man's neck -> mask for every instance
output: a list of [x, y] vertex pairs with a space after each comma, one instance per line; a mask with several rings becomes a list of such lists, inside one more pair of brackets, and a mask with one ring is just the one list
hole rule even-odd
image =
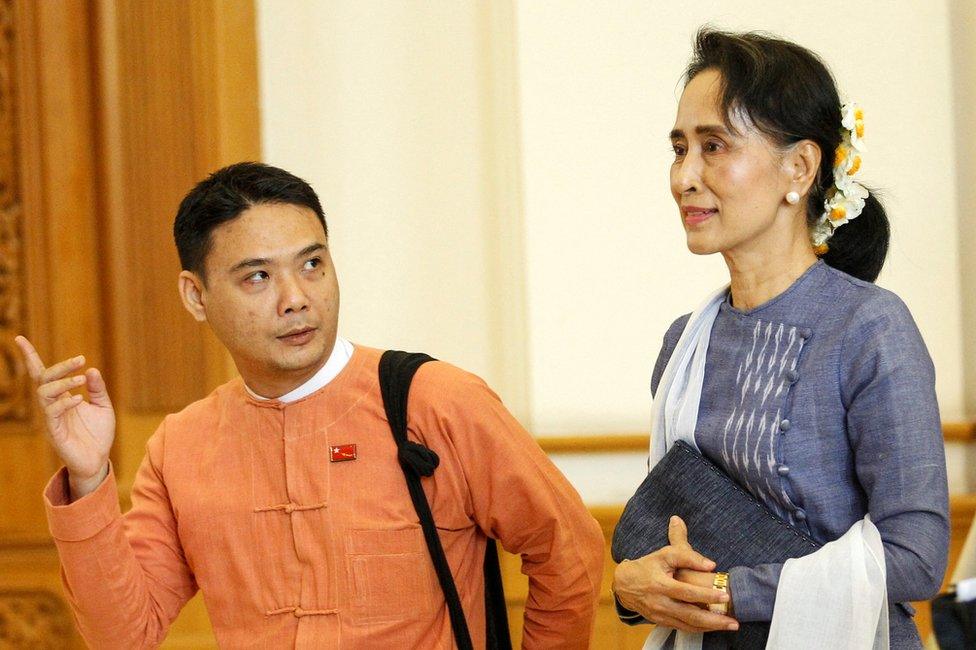
[[256, 381], [252, 378], [245, 378], [245, 388], [254, 397], [261, 400], [277, 400], [288, 403], [302, 398], [316, 391], [329, 384], [343, 369], [347, 364], [352, 355], [353, 345], [346, 340], [338, 336], [326, 360], [313, 371], [304, 373], [302, 377], [297, 380], [292, 379], [286, 383], [281, 381]]

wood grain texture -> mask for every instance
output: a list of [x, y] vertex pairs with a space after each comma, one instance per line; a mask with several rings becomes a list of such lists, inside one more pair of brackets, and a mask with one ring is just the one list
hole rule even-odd
[[[60, 594], [57, 558], [47, 531], [39, 495], [58, 463], [49, 448], [12, 336], [26, 333], [49, 363], [83, 352], [105, 375], [120, 415], [114, 457], [125, 489], [143, 455], [144, 443], [165, 413], [182, 408], [231, 376], [232, 365], [212, 336], [183, 313], [176, 290], [177, 260], [170, 231], [177, 204], [191, 185], [221, 165], [243, 158], [260, 159], [253, 1], [238, 0], [59, 0], [55, 2], [0, 0], [0, 592], [0, 623], [14, 625], [31, 648], [57, 637], [56, 647], [82, 647], [73, 629], [67, 643], [53, 632], [63, 627], [46, 613], [63, 612], [44, 594]], [[198, 616], [174, 627], [174, 640], [207, 639], [209, 624]], [[18, 611], [39, 624], [25, 624]], [[24, 636], [45, 629], [41, 637]]]
[[57, 463], [44, 438], [33, 394], [12, 339], [15, 334], [28, 334], [48, 364], [83, 351], [94, 364], [102, 360], [98, 318], [100, 298], [96, 229], [93, 218], [97, 211], [93, 149], [93, 101], [91, 84], [88, 10], [85, 2], [34, 3], [14, 0], [0, 3], [0, 175], [1, 246], [0, 301], [4, 313], [0, 327], [0, 369], [0, 399], [5, 405], [0, 411], [0, 549], [50, 544], [38, 496]]
[[73, 626], [68, 608], [59, 595], [49, 591], [17, 589], [13, 590], [0, 590], [0, 648], [31, 648], [37, 650], [59, 650], [71, 641]]
[[29, 383], [12, 338], [26, 327], [25, 301], [26, 285], [24, 269], [23, 203], [19, 167], [21, 158], [18, 140], [20, 129], [18, 124], [17, 77], [16, 30], [13, 1], [5, 0], [0, 3], [0, 421], [24, 421], [28, 418]]
[[57, 554], [53, 547], [24, 549], [12, 548], [0, 550], [0, 648], [85, 648], [77, 632], [62, 594]]
[[[607, 434], [579, 436], [575, 435], [563, 436], [545, 436], [535, 438], [541, 448], [548, 453], [590, 453], [635, 452], [648, 453], [649, 437], [647, 433], [609, 433]], [[943, 422], [943, 436], [946, 441], [959, 442], [969, 442], [976, 441], [976, 422]]]
[[957, 422], [955, 423], [947, 423], [943, 424], [943, 434], [946, 441], [961, 442], [971, 442], [976, 441], [976, 422]]
[[216, 0], [180, 1], [97, 0], [98, 85], [100, 96], [100, 160], [105, 186], [104, 231], [107, 293], [108, 348], [114, 373], [116, 403], [120, 413], [119, 435], [114, 456], [123, 488], [130, 484], [144, 451], [145, 442], [165, 414], [180, 410], [228, 379], [235, 373], [226, 353], [205, 326], [194, 321], [183, 309], [175, 286], [180, 267], [172, 236], [172, 225], [179, 202], [191, 187], [221, 166], [244, 159], [260, 159], [256, 42], [253, 2]]

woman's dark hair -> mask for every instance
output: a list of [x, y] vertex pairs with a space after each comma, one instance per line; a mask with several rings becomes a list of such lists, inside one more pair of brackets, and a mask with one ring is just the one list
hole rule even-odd
[[182, 268], [198, 274], [205, 280], [205, 260], [211, 246], [211, 233], [217, 227], [236, 218], [250, 207], [263, 204], [289, 204], [310, 208], [320, 221], [327, 236], [328, 232], [324, 214], [318, 196], [307, 182], [284, 170], [258, 162], [241, 162], [220, 169], [194, 187], [181, 202], [174, 223], [174, 237]]
[[[731, 33], [704, 27], [697, 34], [693, 55], [685, 74], [685, 84], [705, 70], [716, 70], [721, 76], [721, 108], [726, 116], [726, 126], [735, 131], [731, 118], [736, 114], [746, 119], [773, 141], [784, 147], [803, 140], [815, 141], [821, 151], [821, 165], [807, 201], [807, 222], [812, 227], [823, 212], [825, 199], [833, 184], [834, 154], [842, 139], [841, 108], [835, 81], [824, 63], [815, 53], [791, 42], [760, 33]], [[889, 222], [882, 204], [872, 191], [860, 216], [839, 228], [828, 242], [829, 250], [823, 257], [826, 263], [857, 278], [872, 282], [877, 278], [885, 261], [890, 235]]]

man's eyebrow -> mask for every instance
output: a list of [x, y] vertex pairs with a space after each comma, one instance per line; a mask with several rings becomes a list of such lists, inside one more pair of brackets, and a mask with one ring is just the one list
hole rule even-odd
[[[267, 258], [247, 258], [239, 262], [229, 269], [229, 273], [233, 274], [243, 269], [260, 267], [272, 264], [271, 260]], [[315, 242], [305, 247], [295, 255], [295, 259], [307, 256], [315, 252], [326, 249], [326, 246], [320, 242]]]
[[270, 264], [270, 260], [266, 258], [248, 258], [241, 261], [229, 269], [229, 273], [233, 274], [239, 271], [247, 268], [262, 267]]
[[302, 249], [295, 257], [299, 258], [307, 256], [315, 252], [326, 249], [326, 246], [320, 242], [316, 242]]
[[[723, 135], [727, 136], [731, 135], [730, 131], [725, 126], [719, 125], [704, 125], [700, 126], [696, 126], [694, 130], [697, 135]], [[673, 129], [669, 135], [669, 139], [674, 140], [686, 137], [684, 131], [680, 129]]]

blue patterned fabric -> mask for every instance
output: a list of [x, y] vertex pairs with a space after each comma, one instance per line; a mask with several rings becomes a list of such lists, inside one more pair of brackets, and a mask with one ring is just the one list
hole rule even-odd
[[[772, 510], [823, 544], [838, 538], [869, 512], [884, 542], [889, 603], [928, 599], [938, 592], [946, 567], [949, 535], [947, 482], [943, 440], [934, 387], [934, 367], [906, 305], [893, 293], [840, 272], [819, 261], [785, 292], [753, 310], [741, 311], [725, 301], [715, 322], [708, 351], [696, 439], [700, 451]], [[736, 616], [740, 621], [770, 621], [782, 563], [733, 568], [729, 574]], [[907, 607], [891, 607], [891, 648], [921, 647]], [[653, 393], [689, 316], [683, 316], [669, 328], [651, 380]]]

